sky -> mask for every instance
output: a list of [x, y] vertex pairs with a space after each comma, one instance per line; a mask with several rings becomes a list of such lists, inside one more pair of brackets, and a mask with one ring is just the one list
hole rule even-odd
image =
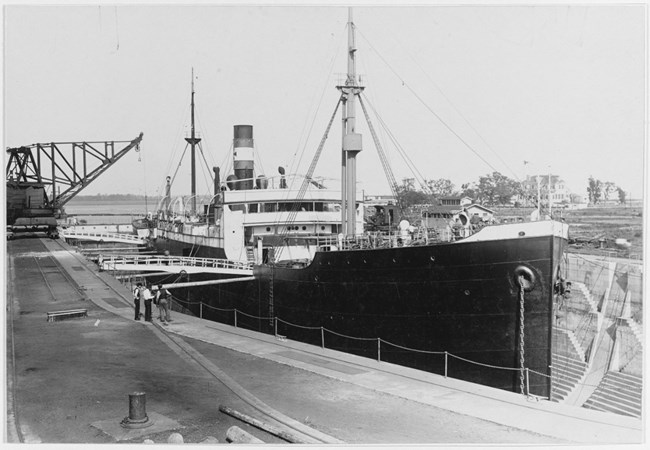
[[[189, 130], [191, 81], [193, 70], [197, 124], [207, 165], [229, 168], [234, 124], [253, 124], [256, 151], [262, 168], [256, 174], [276, 175], [279, 165], [291, 172], [306, 173], [340, 96], [335, 87], [346, 71], [347, 7], [297, 3], [281, 6], [265, 2], [240, 7], [206, 2], [189, 5], [142, 3], [138, 5], [85, 3], [75, 5], [61, 4], [4, 5], [3, 144], [8, 148], [40, 142], [130, 140], [144, 133], [140, 152], [131, 151], [81, 193], [161, 195], [165, 178], [177, 169]], [[413, 7], [363, 3], [353, 9], [357, 38], [357, 65], [371, 119], [398, 183], [404, 178], [449, 179], [458, 187], [496, 170], [517, 181], [536, 173], [561, 175], [572, 192], [585, 195], [589, 177], [613, 182], [638, 199], [644, 186], [647, 90], [646, 8], [644, 3], [500, 4], [466, 3], [459, 7], [416, 2]], [[359, 187], [367, 194], [389, 194], [390, 189], [361, 109], [357, 104], [358, 129], [363, 135], [364, 149], [357, 158]], [[340, 177], [341, 115], [334, 122], [315, 172], [335, 188]], [[189, 157], [186, 153], [172, 187], [175, 193], [190, 193]], [[197, 190], [204, 194], [212, 190], [206, 168], [198, 167]]]

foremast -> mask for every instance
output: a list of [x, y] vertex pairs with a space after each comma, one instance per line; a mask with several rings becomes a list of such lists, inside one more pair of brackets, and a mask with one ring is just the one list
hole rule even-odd
[[191, 215], [195, 215], [197, 211], [196, 202], [196, 157], [195, 152], [196, 146], [201, 140], [201, 138], [197, 138], [195, 134], [195, 117], [194, 112], [195, 108], [194, 97], [195, 92], [194, 89], [194, 82], [193, 67], [192, 69], [191, 96], [191, 136], [184, 139], [191, 145], [191, 194], [192, 204]]
[[348, 9], [348, 70], [345, 85], [336, 87], [342, 92], [342, 171], [341, 175], [342, 183], [342, 201], [341, 208], [342, 234], [347, 235], [354, 235], [356, 230], [356, 156], [362, 149], [362, 135], [356, 132], [356, 97], [364, 88], [357, 83], [356, 66], [356, 48], [352, 8]]

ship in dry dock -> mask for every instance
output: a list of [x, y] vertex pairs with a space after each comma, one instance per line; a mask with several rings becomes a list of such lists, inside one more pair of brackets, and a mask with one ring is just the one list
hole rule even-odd
[[[442, 374], [448, 369], [458, 378], [516, 392], [524, 391], [523, 375], [526, 371], [526, 391], [539, 396], [550, 397], [554, 302], [562, 287], [562, 259], [569, 233], [566, 223], [548, 220], [491, 225], [474, 230], [467, 215], [459, 214], [461, 225], [458, 230], [422, 228], [396, 219], [398, 226], [386, 233], [364, 231], [363, 203], [356, 187], [356, 156], [362, 149], [362, 137], [356, 130], [357, 101], [364, 113], [363, 88], [357, 76], [354, 28], [350, 11], [347, 79], [339, 85], [338, 103], [325, 132], [326, 137], [340, 108], [343, 121], [341, 186], [331, 189], [313, 175], [325, 138], [321, 142], [307, 174], [299, 179], [282, 171], [274, 178], [256, 172], [254, 161], [254, 142], [252, 125], [235, 125], [232, 151], [233, 171], [222, 182], [219, 168], [215, 168], [213, 197], [203, 206], [192, 205], [187, 215], [173, 211], [170, 178], [158, 212], [145, 222], [151, 245], [162, 254], [225, 259], [252, 265], [254, 280], [171, 290], [175, 296], [188, 300], [187, 307], [194, 313], [210, 320], [232, 323], [232, 309], [239, 311], [238, 326], [319, 345], [327, 338], [327, 347], [374, 358], [380, 350], [381, 360]], [[209, 273], [195, 273], [185, 276], [186, 281], [207, 281], [220, 277]], [[198, 142], [192, 121], [192, 134], [187, 140], [193, 155]], [[195, 185], [192, 181], [192, 202], [196, 201]], [[192, 87], [192, 112], [194, 107], [194, 91]]]

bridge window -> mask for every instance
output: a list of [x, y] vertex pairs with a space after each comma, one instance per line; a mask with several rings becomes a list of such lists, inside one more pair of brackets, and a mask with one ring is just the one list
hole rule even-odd
[[278, 210], [277, 207], [277, 203], [265, 203], [263, 204], [262, 204], [264, 213], [265, 212], [275, 212]]
[[258, 206], [260, 206], [256, 203], [250, 203], [252, 204], [248, 204], [248, 212], [251, 213], [257, 213], [258, 211]]
[[243, 211], [245, 214], [246, 212], [246, 204], [229, 204], [228, 206], [231, 211]]
[[340, 203], [324, 203], [323, 206], [323, 211], [328, 212], [339, 212], [341, 211], [341, 207]]

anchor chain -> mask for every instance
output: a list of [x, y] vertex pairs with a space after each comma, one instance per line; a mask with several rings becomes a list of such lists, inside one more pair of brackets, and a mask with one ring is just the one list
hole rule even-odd
[[520, 341], [519, 345], [520, 361], [520, 385], [521, 393], [525, 394], [524, 386], [525, 384], [525, 371], [524, 364], [525, 366], [524, 351], [524, 336], [525, 338], [524, 329], [524, 279], [523, 275], [519, 275], [519, 283], [520, 289], [519, 293], [520, 307]]

